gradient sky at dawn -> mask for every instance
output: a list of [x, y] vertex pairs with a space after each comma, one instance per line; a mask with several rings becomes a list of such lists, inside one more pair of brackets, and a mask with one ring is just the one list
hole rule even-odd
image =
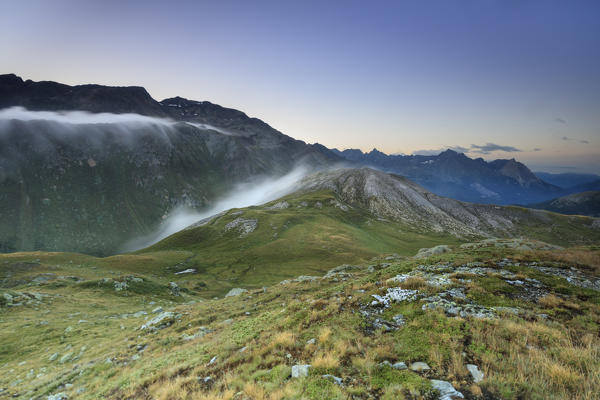
[[70, 84], [142, 85], [158, 100], [176, 95], [197, 100], [207, 100], [243, 111], [296, 138], [339, 148], [379, 149], [388, 153], [426, 152], [451, 147], [487, 159], [515, 157], [535, 170], [600, 173], [600, 1], [531, 1], [523, 0], [324, 2], [300, 1], [54, 1], [5, 0], [0, 3], [0, 73], [14, 72], [25, 79], [52, 80]]

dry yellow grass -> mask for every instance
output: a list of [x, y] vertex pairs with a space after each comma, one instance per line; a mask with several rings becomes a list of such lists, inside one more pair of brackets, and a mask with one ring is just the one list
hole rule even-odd
[[549, 308], [553, 308], [557, 307], [561, 304], [562, 300], [556, 296], [552, 294], [549, 294], [540, 298], [537, 302], [544, 307]]
[[280, 332], [276, 334], [273, 338], [272, 345], [276, 347], [289, 348], [293, 347], [295, 343], [295, 337], [293, 333], [289, 331], [283, 331], [285, 332]]
[[318, 368], [330, 369], [331, 368], [336, 368], [340, 365], [338, 356], [330, 351], [326, 353], [321, 353], [314, 357], [311, 363], [313, 367]]
[[416, 290], [420, 290], [424, 289], [428, 287], [427, 282], [421, 277], [413, 276], [415, 277], [410, 277], [403, 282], [401, 282], [398, 286], [405, 289]]
[[323, 344], [327, 343], [331, 335], [332, 331], [330, 327], [324, 326], [326, 327], [322, 327], [319, 333], [318, 338], [319, 343]]

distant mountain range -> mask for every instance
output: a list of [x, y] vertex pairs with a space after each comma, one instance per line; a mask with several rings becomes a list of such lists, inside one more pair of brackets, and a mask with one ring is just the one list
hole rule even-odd
[[567, 173], [561, 173], [557, 174], [542, 172], [535, 172], [535, 175], [546, 182], [567, 190], [572, 191], [572, 193], [585, 191], [588, 190], [600, 190], [600, 176], [595, 174]]
[[375, 149], [368, 153], [353, 149], [341, 151], [334, 149], [334, 153], [352, 162], [405, 176], [436, 194], [464, 201], [482, 203], [505, 204], [527, 204], [552, 198], [565, 194], [564, 189], [544, 181], [534, 174], [523, 164], [513, 159], [507, 160], [503, 159], [487, 162], [481, 158], [473, 159], [449, 149], [437, 155], [388, 155]]

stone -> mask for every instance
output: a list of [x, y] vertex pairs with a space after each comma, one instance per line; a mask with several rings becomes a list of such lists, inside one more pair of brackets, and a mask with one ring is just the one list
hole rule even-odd
[[329, 374], [325, 374], [321, 376], [323, 377], [322, 378], [330, 380], [332, 380], [334, 384], [341, 386], [343, 386], [343, 382], [342, 378]]
[[310, 367], [311, 369], [311, 365], [295, 365], [293, 366], [292, 367], [292, 378], [308, 377], [309, 372]]
[[142, 316], [147, 315], [147, 312], [143, 311], [139, 311], [133, 314], [132, 315], [137, 318]]
[[254, 231], [256, 229], [258, 220], [254, 219], [249, 219], [237, 218], [229, 223], [225, 225], [225, 231], [229, 231], [235, 229], [240, 233], [239, 237], [243, 237]]
[[65, 392], [61, 392], [59, 393], [47, 396], [47, 400], [67, 400], [68, 398], [68, 397]]
[[180, 296], [180, 289], [178, 285], [174, 282], [170, 282], [169, 285], [169, 286], [171, 290], [171, 294], [174, 296]]
[[289, 207], [289, 203], [286, 201], [281, 201], [271, 206], [267, 207], [267, 209], [273, 210], [282, 209], [286, 209]]
[[397, 362], [393, 364], [392, 363], [392, 368], [399, 370], [401, 370], [408, 369], [407, 365], [403, 362]]
[[181, 315], [170, 312], [163, 312], [158, 315], [150, 320], [140, 327], [141, 330], [156, 330], [165, 328], [175, 322]]
[[309, 339], [306, 343], [307, 345], [311, 345], [316, 343], [316, 339], [314, 338]]
[[459, 398], [464, 398], [463, 394], [455, 389], [449, 382], [440, 380], [434, 380], [430, 380], [433, 389], [439, 390], [440, 395], [439, 400], [451, 400]]
[[239, 288], [233, 288], [227, 293], [225, 297], [231, 297], [238, 296], [244, 293], [248, 292], [248, 290], [247, 289]]
[[65, 354], [60, 358], [59, 362], [62, 364], [67, 362], [70, 361], [73, 355], [73, 352], [69, 352]]
[[191, 268], [189, 269], [185, 269], [185, 270], [174, 273], [176, 275], [187, 274], [191, 273], [195, 273], [197, 272], [196, 269], [191, 269]]
[[411, 362], [410, 369], [413, 371], [418, 372], [422, 372], [429, 371], [431, 368], [424, 362], [413, 362], [412, 364]]
[[120, 282], [116, 281], [118, 282], [114, 282], [114, 290], [117, 291], [122, 291], [127, 289], [128, 287], [128, 286], [127, 282]]
[[420, 249], [415, 257], [416, 258], [423, 258], [430, 257], [430, 256], [443, 254], [448, 252], [452, 252], [448, 245], [440, 245], [430, 248], [424, 248]]
[[208, 364], [209, 365], [211, 365], [215, 363], [218, 357], [217, 356], [213, 356], [215, 357], [212, 357]]
[[57, 353], [52, 354], [49, 358], [49, 361], [54, 361], [58, 358], [59, 354]]
[[156, 313], [154, 314], [158, 313], [163, 312], [163, 308], [161, 307], [157, 307], [151, 311], [153, 312], [151, 313]]
[[467, 364], [466, 367], [469, 372], [473, 378], [473, 382], [477, 383], [483, 380], [484, 376], [483, 372], [479, 370], [478, 366], [473, 364]]

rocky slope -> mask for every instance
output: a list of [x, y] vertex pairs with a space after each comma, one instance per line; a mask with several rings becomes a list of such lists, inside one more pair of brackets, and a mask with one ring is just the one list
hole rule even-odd
[[460, 200], [481, 203], [506, 204], [526, 204], [555, 197], [564, 193], [559, 187], [546, 183], [533, 174], [525, 165], [513, 159], [509, 160], [496, 160], [488, 163], [481, 158], [473, 159], [452, 150], [447, 150], [437, 155], [430, 156], [418, 155], [407, 156], [401, 155], [388, 155], [374, 149], [368, 153], [364, 153], [359, 150], [348, 150], [340, 151], [333, 149], [334, 152], [348, 160], [362, 165], [374, 167], [384, 171], [403, 175], [421, 185], [436, 194]]
[[[154, 230], [171, 211], [182, 205], [195, 209], [207, 207], [238, 182], [264, 175], [277, 176], [284, 174], [301, 162], [317, 167], [340, 161], [336, 156], [284, 135], [258, 119], [248, 117], [244, 113], [207, 102], [197, 102], [179, 98], [157, 102], [141, 87], [108, 87], [96, 85], [69, 86], [53, 82], [24, 81], [13, 75], [1, 75], [0, 80], [0, 107], [10, 107], [0, 110], [0, 251], [43, 250], [77, 251], [93, 254], [110, 254], [119, 250], [126, 241]], [[88, 111], [93, 114], [63, 112], [66, 110]]]
[[[395, 220], [417, 229], [436, 232], [445, 232], [460, 238], [462, 236], [508, 236], [525, 234], [531, 227], [548, 224], [556, 223], [549, 214], [526, 210], [519, 207], [497, 206], [492, 205], [468, 203], [435, 195], [418, 185], [403, 177], [366, 168], [356, 169], [341, 168], [317, 173], [304, 179], [301, 183], [301, 191], [330, 190], [335, 192], [340, 201], [349, 206], [355, 206], [367, 209], [377, 217]], [[600, 225], [596, 219], [578, 220], [584, 230], [597, 231]], [[566, 224], [577, 223], [575, 218]], [[563, 221], [568, 221], [568, 217], [563, 217]]]

